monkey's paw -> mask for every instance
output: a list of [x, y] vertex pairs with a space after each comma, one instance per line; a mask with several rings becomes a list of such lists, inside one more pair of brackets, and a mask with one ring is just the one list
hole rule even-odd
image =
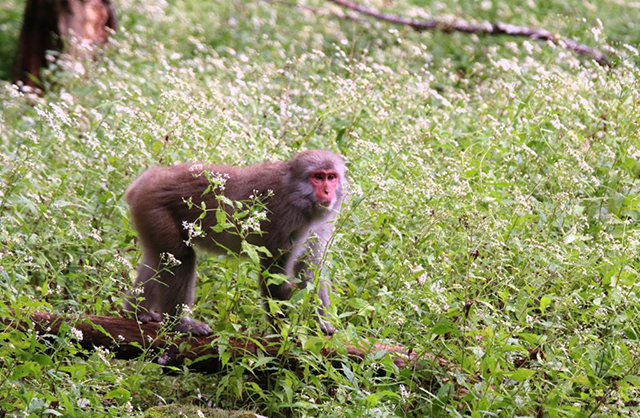
[[153, 311], [147, 311], [149, 312], [142, 313], [138, 313], [137, 316], [137, 320], [142, 323], [145, 324], [151, 322], [161, 322], [162, 320], [162, 316], [160, 313]]
[[174, 326], [174, 331], [189, 333], [195, 336], [205, 336], [211, 334], [212, 330], [209, 326], [205, 324], [190, 318], [183, 318], [180, 323]]

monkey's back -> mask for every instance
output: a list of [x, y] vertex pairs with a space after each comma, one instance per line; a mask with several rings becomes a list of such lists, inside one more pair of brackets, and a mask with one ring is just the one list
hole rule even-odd
[[[207, 210], [214, 209], [219, 205], [215, 195], [222, 195], [233, 201], [246, 201], [252, 196], [266, 195], [270, 189], [276, 194], [280, 194], [282, 190], [281, 182], [287, 177], [288, 167], [286, 162], [267, 162], [251, 166], [241, 167], [218, 165], [205, 165], [201, 163], [185, 163], [167, 167], [153, 167], [145, 171], [130, 185], [125, 194], [125, 199], [130, 206], [133, 223], [142, 235], [148, 236], [155, 231], [176, 231], [185, 242], [189, 237], [184, 223], [191, 224], [197, 221], [202, 213], [203, 202]], [[194, 239], [194, 243], [213, 251], [219, 250], [212, 242], [218, 242], [233, 251], [239, 251], [241, 243], [238, 236], [225, 232], [215, 233], [210, 229], [216, 224], [215, 217], [212, 213], [201, 220], [201, 226], [207, 237]], [[224, 180], [223, 186], [204, 194], [210, 183], [205, 171]], [[186, 201], [194, 203], [190, 208]], [[234, 208], [226, 208], [230, 213]], [[268, 230], [270, 225], [265, 225]]]
[[149, 198], [153, 199], [153, 205], [165, 205], [173, 202], [184, 203], [182, 199], [207, 200], [209, 199], [200, 199], [209, 185], [209, 181], [204, 173], [205, 169], [215, 176], [219, 175], [226, 180], [222, 190], [217, 192], [234, 201], [246, 200], [257, 191], [264, 194], [268, 190], [275, 190], [280, 189], [281, 180], [286, 176], [287, 164], [283, 162], [266, 162], [257, 165], [242, 167], [219, 165], [205, 165], [201, 163], [183, 163], [166, 167], [153, 167], [146, 170], [130, 185], [125, 193], [125, 199], [130, 206], [137, 206], [143, 203], [148, 203]]

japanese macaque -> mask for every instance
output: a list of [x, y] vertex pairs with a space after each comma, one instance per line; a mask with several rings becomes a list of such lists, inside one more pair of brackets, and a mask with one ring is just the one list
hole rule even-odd
[[[262, 295], [281, 300], [289, 299], [296, 285], [292, 281], [300, 274], [302, 286], [313, 280], [333, 228], [332, 221], [340, 209], [346, 183], [344, 162], [339, 155], [324, 150], [310, 150], [296, 155], [288, 162], [268, 162], [246, 167], [186, 163], [169, 167], [155, 167], [146, 171], [129, 186], [124, 197], [130, 206], [132, 221], [137, 230], [143, 256], [133, 290], [127, 296], [124, 305], [126, 311], [135, 313], [140, 322], [161, 321], [164, 314], [183, 317], [173, 329], [197, 335], [205, 335], [211, 332], [210, 326], [189, 318], [182, 310], [184, 306], [192, 306], [194, 299], [196, 276], [196, 256], [193, 245], [217, 253], [242, 252], [242, 238], [228, 229], [217, 227], [216, 212], [221, 195], [234, 202], [248, 201], [258, 196], [265, 196], [266, 218], [260, 222], [260, 233], [249, 234], [246, 238], [247, 243], [266, 248], [271, 255], [261, 254], [262, 274], [260, 281]], [[320, 280], [319, 297], [322, 304], [315, 318], [324, 334], [332, 334], [336, 329], [325, 319], [325, 308], [329, 307], [328, 283]], [[268, 274], [285, 274], [290, 279], [279, 284], [268, 283]], [[234, 210], [227, 204], [221, 203], [227, 214]], [[212, 184], [212, 176], [223, 180], [217, 183]], [[193, 233], [194, 223], [199, 226], [198, 233]], [[200, 217], [206, 208], [206, 216]]]

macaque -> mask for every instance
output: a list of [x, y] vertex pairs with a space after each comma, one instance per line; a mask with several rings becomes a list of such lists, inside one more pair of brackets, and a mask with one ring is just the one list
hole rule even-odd
[[[268, 162], [246, 167], [186, 163], [168, 167], [155, 167], [147, 170], [129, 186], [124, 197], [130, 206], [132, 220], [141, 243], [143, 256], [133, 290], [127, 296], [124, 305], [125, 311], [134, 312], [142, 323], [162, 321], [164, 314], [183, 317], [173, 329], [195, 335], [208, 335], [211, 331], [209, 326], [192, 319], [183, 312], [183, 306], [192, 306], [194, 299], [196, 276], [196, 255], [193, 245], [215, 253], [242, 252], [242, 239], [238, 234], [216, 228], [216, 211], [208, 212], [204, 218], [200, 218], [204, 207], [208, 211], [219, 206], [216, 193], [235, 202], [247, 201], [257, 196], [265, 196], [266, 219], [260, 222], [260, 233], [249, 234], [246, 238], [248, 243], [268, 249], [270, 255], [261, 254], [261, 267], [264, 272], [285, 274], [290, 279], [280, 284], [268, 283], [264, 273], [259, 280], [262, 295], [281, 300], [289, 300], [296, 285], [290, 281], [300, 274], [303, 286], [313, 280], [333, 228], [332, 221], [340, 209], [346, 183], [344, 162], [339, 155], [324, 150], [310, 150], [296, 155], [288, 162]], [[322, 304], [315, 318], [324, 334], [332, 334], [336, 329], [325, 318], [325, 308], [329, 307], [328, 283], [320, 280], [319, 295]], [[211, 189], [211, 176], [224, 179], [224, 185], [216, 189], [215, 194]], [[203, 234], [196, 236], [188, 230], [198, 221]], [[223, 203], [227, 212], [234, 210]], [[137, 293], [144, 297], [137, 302]]]

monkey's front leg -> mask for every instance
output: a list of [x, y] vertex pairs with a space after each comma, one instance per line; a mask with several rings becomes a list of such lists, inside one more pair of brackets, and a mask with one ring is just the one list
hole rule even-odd
[[[318, 292], [318, 296], [322, 305], [317, 309], [317, 313], [314, 317], [320, 328], [325, 335], [333, 335], [337, 330], [327, 319], [327, 315], [325, 309], [330, 307], [329, 291], [330, 285], [327, 281], [320, 279]], [[305, 287], [307, 283], [313, 282], [315, 275], [315, 269], [309, 264], [317, 265], [318, 261], [313, 259], [309, 260], [299, 260], [296, 264], [294, 271], [302, 274], [302, 287]]]
[[286, 275], [286, 269], [279, 263], [283, 260], [263, 259], [262, 262], [262, 268], [263, 272], [259, 280], [260, 290], [261, 294], [265, 298], [264, 303], [264, 307], [269, 324], [273, 325], [277, 316], [270, 313], [269, 307], [268, 298], [279, 300], [287, 300], [291, 298], [295, 286], [287, 280], [281, 283], [269, 283], [269, 275], [277, 274]]
[[317, 311], [319, 313], [314, 318], [319, 325], [321, 329], [325, 335], [332, 335], [337, 331], [335, 327], [326, 319], [327, 315], [325, 311], [330, 305], [329, 293], [328, 291], [330, 287], [329, 283], [323, 280], [320, 280], [320, 287], [318, 293], [318, 295], [322, 303], [322, 307], [319, 307]]

